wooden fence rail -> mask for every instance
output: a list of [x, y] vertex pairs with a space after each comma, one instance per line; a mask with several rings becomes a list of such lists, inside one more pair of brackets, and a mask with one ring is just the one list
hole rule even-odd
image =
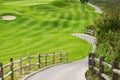
[[[115, 61], [114, 61], [110, 64], [109, 64], [105, 62], [104, 61], [104, 56], [101, 56], [100, 59], [96, 58], [94, 53], [90, 53], [89, 56], [89, 69], [93, 74], [98, 73], [99, 74], [98, 77], [99, 75], [99, 80], [118, 80], [118, 78], [120, 75], [120, 71], [118, 65], [119, 64]], [[109, 73], [110, 72], [112, 76], [111, 77], [105, 74], [105, 67], [109, 69]], [[96, 63], [98, 63], [99, 67], [96, 66]]]
[[88, 35], [96, 36], [96, 32], [90, 29], [85, 29], [85, 34], [90, 34]]
[[[29, 68], [27, 69], [32, 70], [31, 66], [32, 67], [33, 67], [37, 66], [39, 70], [40, 67], [41, 69], [41, 65], [47, 66], [50, 61], [52, 63], [50, 64], [55, 64], [57, 62], [58, 63], [59, 62], [68, 61], [68, 52], [64, 53], [60, 52], [61, 53], [57, 53], [53, 52], [53, 54], [49, 54], [41, 55], [40, 53], [37, 55], [31, 56], [29, 53], [27, 57], [23, 58], [20, 56], [18, 60], [14, 61], [13, 58], [10, 58], [10, 62], [8, 64], [4, 65], [0, 62], [0, 80], [4, 80], [8, 77], [10, 77], [10, 79], [8, 80], [14, 80], [14, 74], [17, 70], [21, 76], [23, 73], [23, 69], [25, 68]], [[8, 70], [6, 74], [4, 69], [7, 69], [5, 68], [9, 68], [9, 72]], [[33, 62], [35, 63], [32, 62], [32, 61], [33, 58], [36, 59], [38, 60]], [[18, 67], [15, 67], [15, 65], [17, 65], [18, 63]], [[23, 64], [24, 63], [26, 64]]]

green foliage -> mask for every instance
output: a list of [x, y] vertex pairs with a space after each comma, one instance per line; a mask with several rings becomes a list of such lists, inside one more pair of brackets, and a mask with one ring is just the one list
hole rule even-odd
[[114, 11], [112, 10], [116, 11], [120, 11], [120, 7], [119, 9], [120, 5], [120, 0], [89, 0], [90, 2], [91, 3], [96, 5], [102, 8], [105, 12], [106, 11], [110, 10], [109, 11], [111, 10]]
[[106, 56], [106, 60], [111, 61], [113, 60], [120, 61], [120, 53], [119, 55], [120, 51], [120, 18], [118, 13], [114, 12], [113, 11], [111, 15], [108, 11], [108, 13], [106, 13], [103, 19], [99, 20], [100, 21], [96, 23], [97, 29], [97, 37], [98, 47], [97, 52], [99, 56], [104, 55]]
[[90, 0], [80, 0], [81, 3], [84, 4], [88, 2]]
[[[120, 5], [120, 0], [90, 0], [91, 3], [96, 5], [100, 7], [102, 10], [103, 8], [104, 15], [103, 13], [103, 17], [100, 17], [102, 18], [96, 20], [94, 25], [89, 26], [88, 28], [89, 28], [96, 31], [97, 33], [97, 46], [96, 55], [98, 58], [102, 56], [106, 57], [105, 58], [105, 62], [109, 63], [109, 64], [114, 60], [118, 62], [120, 66], [120, 7], [119, 9]], [[109, 71], [107, 67], [106, 66], [104, 70], [105, 74], [106, 74], [110, 76], [111, 76], [110, 69]], [[89, 73], [89, 76], [94, 76], [93, 74], [91, 75]], [[90, 80], [95, 80], [95, 78], [94, 78]]]

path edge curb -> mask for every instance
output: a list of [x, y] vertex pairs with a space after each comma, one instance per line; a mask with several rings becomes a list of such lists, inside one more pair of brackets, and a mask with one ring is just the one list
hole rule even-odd
[[50, 68], [56, 66], [64, 64], [71, 63], [73, 61], [68, 61], [66, 62], [60, 63], [48, 66], [42, 68], [38, 70], [27, 75], [23, 78], [20, 80], [27, 80], [28, 77], [29, 79], [29, 77], [34, 75], [40, 72]]

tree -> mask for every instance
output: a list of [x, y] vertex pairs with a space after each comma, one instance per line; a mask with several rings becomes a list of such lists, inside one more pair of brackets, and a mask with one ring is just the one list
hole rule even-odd
[[84, 7], [86, 3], [88, 3], [89, 0], [80, 0], [81, 3], [83, 7], [83, 11], [84, 13], [84, 8], [86, 7]]

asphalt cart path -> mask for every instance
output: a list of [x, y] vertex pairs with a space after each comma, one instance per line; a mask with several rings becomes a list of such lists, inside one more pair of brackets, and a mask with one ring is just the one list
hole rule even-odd
[[[46, 69], [42, 71], [37, 71], [36, 73], [29, 75], [30, 76], [25, 79], [23, 80], [86, 80], [85, 75], [86, 70], [87, 72], [88, 66], [88, 61], [87, 59], [89, 58], [85, 58], [85, 59], [78, 61], [70, 63], [60, 65], [54, 66], [50, 68]], [[89, 42], [93, 47], [92, 51], [94, 52], [95, 48], [96, 48], [95, 45], [95, 38], [91, 36], [84, 34], [73, 34], [71, 35], [76, 37], [81, 38]]]

